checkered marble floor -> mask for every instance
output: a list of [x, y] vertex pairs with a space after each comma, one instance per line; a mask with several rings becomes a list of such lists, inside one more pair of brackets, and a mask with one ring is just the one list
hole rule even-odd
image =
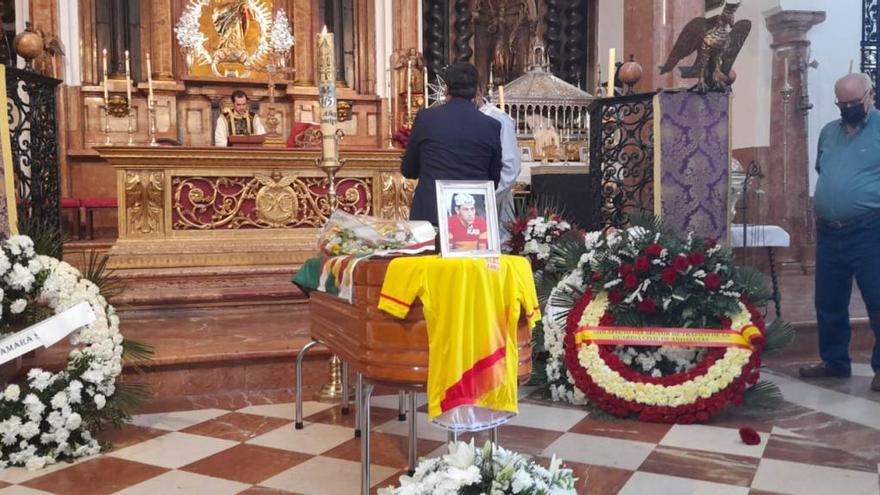
[[[817, 494], [880, 494], [880, 404], [858, 392], [838, 392], [833, 385], [805, 383], [779, 372], [767, 374], [786, 391], [786, 406], [767, 414], [729, 414], [708, 425], [673, 426], [608, 420], [590, 416], [586, 411], [525, 396], [521, 403], [521, 415], [498, 431], [501, 445], [545, 460], [553, 453], [565, 460], [578, 478], [578, 494], [757, 494], [780, 493]], [[312, 402], [305, 403], [305, 429], [293, 428], [294, 404], [287, 401], [217, 402], [214, 406], [138, 415], [131, 425], [105, 436], [115, 447], [103, 455], [34, 472], [13, 468], [0, 471], [0, 495], [11, 494], [239, 494], [355, 494], [359, 492], [360, 446], [353, 433], [354, 414], [343, 416], [337, 406]], [[397, 420], [397, 395], [376, 397], [373, 402], [373, 439], [372, 479], [376, 487], [393, 484], [406, 468], [407, 424]], [[419, 452], [423, 457], [444, 453], [445, 433], [428, 425], [423, 406], [418, 414]], [[741, 442], [736, 429], [750, 425], [761, 434], [761, 445], [747, 446]], [[487, 437], [478, 434], [478, 444]]]

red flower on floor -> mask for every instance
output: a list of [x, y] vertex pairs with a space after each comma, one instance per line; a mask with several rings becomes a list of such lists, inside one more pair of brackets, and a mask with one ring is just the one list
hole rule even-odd
[[639, 256], [635, 261], [634, 267], [637, 272], [643, 273], [649, 271], [651, 266], [649, 260], [643, 256]]
[[623, 296], [621, 292], [617, 290], [613, 290], [608, 293], [608, 299], [610, 303], [616, 305], [620, 303], [623, 299]]
[[739, 429], [739, 434], [742, 441], [747, 445], [757, 445], [761, 443], [761, 439], [759, 434], [753, 429], [748, 427], [744, 427]]
[[594, 270], [591, 277], [593, 282], [597, 282], [601, 280], [602, 278], [602, 276], [601, 272], [595, 271]]
[[621, 277], [625, 277], [628, 275], [632, 273], [633, 269], [632, 265], [624, 263], [619, 266], [618, 272]]
[[634, 274], [630, 273], [631, 274], [626, 275], [624, 279], [624, 288], [631, 290], [635, 289], [639, 285], [639, 281], [638, 277]]
[[717, 243], [716, 239], [712, 238], [707, 238], [706, 241], [706, 245], [708, 249], [712, 249], [716, 247]]
[[639, 311], [645, 314], [654, 314], [656, 311], [656, 304], [653, 299], [649, 298], [645, 298], [639, 305]]

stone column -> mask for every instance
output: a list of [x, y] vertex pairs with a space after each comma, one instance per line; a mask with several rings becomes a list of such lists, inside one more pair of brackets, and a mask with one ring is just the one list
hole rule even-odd
[[174, 43], [172, 38], [173, 34], [172, 9], [171, 0], [150, 0], [150, 47], [152, 67], [152, 77], [155, 79], [174, 80], [172, 69], [174, 56], [173, 51]]
[[[617, 59], [622, 62], [629, 59], [630, 54], [635, 55], [635, 59], [644, 67], [644, 75], [635, 90], [639, 92], [653, 91], [659, 88], [670, 88], [694, 85], [696, 80], [681, 80], [678, 69], [671, 73], [660, 76], [658, 67], [664, 64], [678, 36], [688, 22], [694, 18], [705, 15], [705, 0], [624, 0], [624, 23], [626, 34], [623, 52], [617, 46]], [[597, 54], [600, 60], [607, 59], [608, 53]], [[603, 81], [609, 76], [602, 74]], [[691, 62], [692, 57], [683, 62]]]
[[[791, 234], [791, 248], [779, 252], [779, 261], [784, 269], [803, 270], [803, 262], [812, 258], [811, 205], [809, 190], [808, 113], [804, 105], [808, 103], [807, 67], [810, 43], [806, 35], [812, 27], [823, 22], [826, 16], [825, 12], [788, 10], [768, 14], [765, 23], [773, 38], [771, 45], [773, 51], [771, 96], [770, 157], [763, 171], [766, 176], [768, 196], [768, 223], [780, 225]], [[789, 66], [788, 80], [793, 92], [786, 103], [782, 92], [786, 77], [784, 70], [786, 58]]]

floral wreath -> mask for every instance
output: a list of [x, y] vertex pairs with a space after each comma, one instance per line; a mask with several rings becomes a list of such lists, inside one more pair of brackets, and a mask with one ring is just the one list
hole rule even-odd
[[704, 422], [728, 406], [741, 404], [752, 387], [779, 396], [768, 383], [757, 387], [761, 358], [769, 343], [774, 351], [788, 343], [790, 329], [778, 320], [768, 327], [754, 301], [766, 299], [758, 277], [747, 275], [733, 265], [732, 254], [710, 239], [697, 239], [690, 235], [685, 241], [663, 231], [639, 226], [613, 234], [592, 233], [587, 235], [577, 267], [560, 280], [550, 294], [544, 320], [545, 345], [550, 355], [546, 367], [552, 398], [577, 403], [589, 402], [616, 417], [635, 417], [644, 421], [682, 423]]
[[61, 460], [69, 460], [98, 453], [102, 448], [89, 430], [105, 421], [119, 418], [120, 411], [113, 401], [117, 388], [115, 383], [122, 370], [123, 338], [119, 331], [119, 319], [114, 309], [101, 294], [98, 286], [85, 278], [68, 263], [35, 253], [33, 240], [25, 236], [16, 236], [0, 243], [0, 319], [4, 333], [15, 330], [46, 317], [45, 307], [56, 314], [83, 302], [88, 303], [96, 316], [95, 321], [72, 334], [71, 342], [79, 347], [71, 351], [65, 368], [55, 374], [35, 367], [29, 371], [24, 384], [7, 384], [0, 399], [0, 467], [17, 465], [38, 469]]

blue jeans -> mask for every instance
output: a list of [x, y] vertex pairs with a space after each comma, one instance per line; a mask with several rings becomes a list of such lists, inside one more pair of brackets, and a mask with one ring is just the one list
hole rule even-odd
[[871, 363], [875, 372], [880, 371], [880, 209], [848, 221], [840, 222], [828, 222], [817, 218], [817, 235], [815, 285], [815, 308], [817, 314], [820, 356], [827, 365], [839, 370], [850, 370], [849, 343], [852, 336], [848, 312], [854, 276], [867, 309], [875, 339]]

